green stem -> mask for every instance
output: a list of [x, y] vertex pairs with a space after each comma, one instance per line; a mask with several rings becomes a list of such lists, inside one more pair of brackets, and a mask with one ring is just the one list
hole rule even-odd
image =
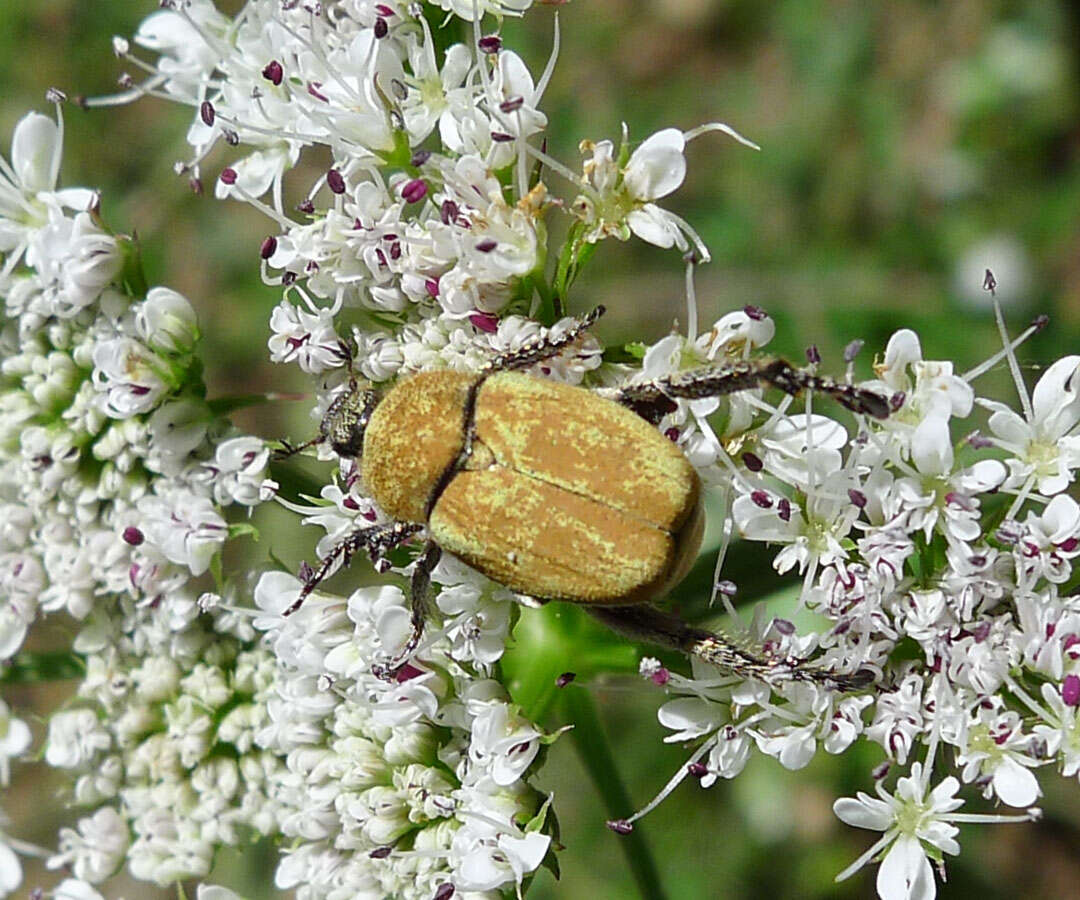
[[[562, 710], [574, 726], [569, 735], [597, 790], [611, 819], [622, 819], [632, 809], [630, 797], [617, 771], [616, 762], [598, 718], [596, 705], [588, 691], [573, 684], [564, 689], [560, 695]], [[636, 828], [628, 834], [617, 837], [643, 900], [664, 900], [665, 895], [654, 859], [640, 829]]]
[[542, 272], [532, 272], [531, 277], [533, 286], [541, 298], [541, 302], [537, 317], [542, 324], [550, 327], [561, 317], [562, 311], [561, 300], [548, 284]]
[[0, 668], [0, 684], [22, 684], [63, 680], [81, 677], [85, 674], [85, 667], [82, 657], [71, 651], [41, 652], [32, 652], [26, 651], [18, 654]]
[[220, 416], [226, 416], [237, 410], [249, 407], [281, 400], [288, 400], [299, 399], [300, 395], [284, 394], [271, 392], [265, 393], [225, 396], [208, 401], [208, 405], [214, 414]]

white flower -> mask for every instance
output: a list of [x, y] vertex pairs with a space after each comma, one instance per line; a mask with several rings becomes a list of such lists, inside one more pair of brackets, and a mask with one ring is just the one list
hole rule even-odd
[[116, 871], [123, 861], [129, 846], [128, 824], [114, 808], [106, 806], [99, 809], [93, 816], [81, 819], [78, 824], [78, 832], [68, 828], [60, 829], [60, 853], [49, 858], [46, 865], [51, 869], [69, 865], [76, 877], [94, 884], [100, 883]]
[[160, 400], [169, 389], [170, 370], [168, 364], [152, 350], [132, 338], [118, 337], [95, 345], [93, 352], [93, 383], [102, 396], [102, 409], [108, 416], [119, 419], [149, 412], [157, 406]]
[[434, 44], [425, 18], [421, 18], [421, 24], [424, 29], [424, 39], [414, 38], [408, 42], [408, 55], [413, 77], [406, 76], [405, 83], [411, 90], [401, 107], [413, 144], [423, 141], [438, 123], [441, 129], [450, 126], [450, 121], [445, 127], [442, 121], [452, 119], [452, 107], [471, 107], [475, 102], [473, 98], [474, 88], [462, 87], [467, 75], [472, 68], [473, 58], [469, 48], [462, 44], [454, 44], [446, 50], [442, 72], [437, 67]]
[[62, 768], [76, 768], [88, 764], [96, 754], [111, 747], [112, 740], [92, 710], [84, 708], [60, 712], [50, 718], [46, 745], [45, 758], [49, 765]]
[[1041, 793], [1036, 779], [1030, 768], [1039, 764], [1026, 753], [1030, 746], [1030, 736], [1022, 732], [1019, 716], [1014, 712], [1000, 712], [988, 710], [980, 706], [958, 741], [957, 763], [963, 767], [962, 778], [969, 783], [981, 777], [990, 778], [986, 788], [986, 795], [994, 794], [1009, 806], [1025, 808], [1034, 803]]
[[943, 854], [959, 854], [956, 822], [981, 822], [996, 823], [1030, 821], [1039, 817], [1039, 810], [1031, 809], [1026, 816], [1004, 816], [956, 813], [964, 801], [955, 797], [960, 785], [956, 778], [949, 776], [928, 793], [930, 769], [924, 770], [922, 762], [912, 764], [910, 776], [899, 778], [895, 794], [889, 795], [880, 782], [875, 786], [880, 800], [859, 791], [856, 798], [840, 798], [834, 804], [834, 812], [845, 823], [857, 827], [884, 832], [883, 836], [850, 866], [837, 876], [836, 881], [844, 880], [888, 848], [879, 868], [876, 885], [880, 900], [933, 900], [937, 893], [930, 859], [943, 866]]
[[703, 260], [709, 260], [709, 254], [695, 233], [681, 219], [652, 202], [668, 195], [681, 185], [686, 173], [685, 138], [680, 129], [668, 128], [651, 135], [635, 149], [623, 170], [621, 183], [611, 141], [581, 143], [583, 151], [592, 151], [593, 157], [585, 163], [585, 173], [597, 193], [585, 193], [574, 201], [574, 210], [590, 227], [586, 239], [594, 241], [609, 235], [625, 241], [631, 232], [647, 242], [666, 249], [675, 246], [681, 251], [688, 250], [687, 233], [692, 237]]
[[223, 506], [233, 502], [253, 507], [273, 494], [275, 483], [263, 478], [269, 458], [269, 449], [262, 440], [254, 437], [244, 436], [224, 441], [217, 446], [213, 463], [203, 463], [204, 468], [213, 479], [214, 501]]
[[103, 231], [87, 213], [79, 213], [73, 218], [66, 218], [58, 208], [51, 207], [46, 225], [31, 235], [27, 249], [25, 262], [36, 269], [43, 286], [43, 311], [65, 318], [71, 318], [98, 299], [106, 285], [113, 281], [120, 271], [122, 259], [116, 239]]
[[151, 496], [145, 497], [138, 503], [139, 513], [145, 517], [142, 529], [148, 541], [159, 549], [165, 557], [176, 564], [186, 566], [196, 576], [203, 574], [207, 569], [213, 556], [220, 550], [227, 536], [228, 527], [209, 499], [193, 492], [178, 490], [165, 497]]
[[879, 783], [876, 787], [880, 800], [859, 791], [856, 798], [841, 798], [834, 803], [834, 812], [845, 824], [886, 833], [849, 868], [836, 877], [838, 881], [849, 876], [885, 848], [889, 848], [879, 868], [876, 887], [881, 900], [931, 900], [937, 895], [933, 874], [924, 844], [954, 856], [960, 851], [954, 836], [959, 832], [950, 815], [964, 803], [955, 797], [960, 785], [956, 778], [947, 777], [927, 795], [927, 786], [921, 763], [914, 763], [910, 775], [899, 779], [895, 795], [889, 795]]
[[1061, 757], [1062, 773], [1065, 777], [1072, 777], [1080, 773], [1080, 719], [1077, 714], [1080, 703], [1080, 675], [1068, 675], [1061, 685], [1047, 683], [1042, 686], [1041, 692], [1048, 709], [1043, 720], [1033, 728], [1033, 733], [1046, 742], [1048, 754]]
[[166, 287], [154, 287], [147, 292], [145, 301], [137, 307], [135, 317], [138, 334], [152, 348], [168, 353], [175, 354], [190, 352], [199, 337], [195, 313], [189, 301], [179, 293]]
[[11, 715], [10, 707], [0, 699], [0, 785], [6, 786], [9, 782], [10, 776], [10, 761], [22, 756], [30, 746], [32, 738], [30, 730], [26, 723]]
[[490, 766], [492, 780], [499, 786], [507, 786], [517, 781], [531, 764], [539, 750], [542, 733], [530, 722], [518, 713], [507, 703], [500, 701], [470, 701], [468, 705], [473, 716], [472, 725], [472, 737], [469, 749], [470, 758], [479, 765]]
[[84, 189], [72, 189], [54, 192], [59, 175], [62, 146], [58, 123], [40, 113], [30, 112], [18, 122], [13, 133], [10, 165], [0, 157], [0, 253], [11, 254], [11, 259], [17, 261], [36, 230], [47, 223], [49, 208], [64, 207], [79, 211], [88, 210], [94, 201], [94, 193]]
[[726, 314], [716, 321], [710, 330], [696, 338], [694, 347], [702, 357], [711, 361], [721, 357], [740, 357], [748, 350], [761, 347], [770, 342], [775, 334], [775, 322], [771, 317], [756, 311], [739, 310]]
[[345, 362], [341, 352], [342, 342], [334, 330], [332, 317], [327, 310], [313, 315], [283, 300], [273, 311], [270, 321], [270, 328], [273, 333], [269, 341], [272, 362], [296, 362], [304, 372], [316, 374], [332, 368], [340, 367]]
[[922, 531], [928, 541], [933, 530], [938, 527], [950, 540], [966, 542], [977, 540], [981, 532], [977, 495], [995, 490], [1004, 482], [1007, 474], [1005, 467], [997, 460], [982, 460], [961, 471], [953, 472], [954, 456], [947, 415], [937, 412], [927, 416], [912, 432], [910, 440], [911, 461], [919, 472], [919, 478], [908, 477], [897, 479], [883, 507], [888, 518], [903, 514], [904, 518], [907, 531]]
[[1011, 474], [1006, 487], [1017, 487], [1030, 480], [1041, 494], [1050, 496], [1065, 490], [1073, 479], [1073, 470], [1080, 465], [1080, 435], [1071, 434], [1080, 419], [1080, 394], [1075, 376], [1080, 363], [1080, 356], [1068, 356], [1057, 361], [1045, 371], [1034, 388], [1031, 398], [1032, 418], [1028, 420], [1000, 402], [979, 399], [980, 404], [993, 411], [988, 424], [996, 439], [993, 443], [1009, 452], [1012, 457], [1006, 460]]
[[916, 738], [923, 729], [924, 721], [922, 705], [923, 677], [916, 672], [905, 677], [898, 690], [880, 694], [875, 705], [875, 712], [872, 724], [867, 728], [867, 736], [883, 746], [890, 757], [895, 759], [901, 764], [905, 763]]

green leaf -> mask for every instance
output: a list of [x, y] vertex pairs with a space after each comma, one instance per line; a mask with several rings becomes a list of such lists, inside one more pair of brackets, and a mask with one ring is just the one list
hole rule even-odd
[[228, 526], [228, 539], [232, 539], [244, 536], [251, 536], [253, 540], [258, 541], [260, 536], [258, 530], [253, 524], [246, 522], [232, 523]]
[[141, 246], [136, 236], [121, 235], [117, 237], [118, 246], [121, 252], [122, 263], [120, 280], [126, 292], [135, 298], [144, 296], [148, 289], [147, 281], [143, 271]]
[[547, 815], [552, 802], [552, 795], [547, 795], [539, 810], [525, 826], [523, 830], [527, 833], [537, 832], [541, 831], [547, 818]]
[[600, 625], [585, 612], [568, 603], [549, 603], [542, 609], [524, 609], [513, 633], [513, 641], [501, 661], [502, 672], [512, 698], [532, 721], [542, 720], [559, 692], [556, 682], [560, 675], [571, 671], [584, 681], [604, 672], [636, 673], [639, 655], [635, 645]]

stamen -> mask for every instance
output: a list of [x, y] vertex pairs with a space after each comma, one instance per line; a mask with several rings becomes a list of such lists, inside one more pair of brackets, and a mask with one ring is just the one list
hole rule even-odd
[[[1024, 412], [1025, 417], [1029, 423], [1034, 422], [1034, 414], [1030, 399], [1011, 343], [1010, 343], [1007, 329], [1001, 308], [996, 296], [993, 296], [993, 303], [995, 318], [1002, 341], [1005, 348], [1005, 354], [1009, 364], [1010, 372], [1013, 378]], [[990, 280], [993, 276], [989, 269], [987, 271]]]
[[685, 764], [677, 769], [675, 774], [652, 800], [644, 807], [630, 816], [619, 821], [631, 827], [633, 822], [642, 818], [654, 809], [673, 792], [676, 787], [688, 776], [690, 766], [698, 762], [718, 741], [715, 735], [699, 747]]
[[577, 174], [560, 162], [543, 151], [526, 143], [525, 149], [533, 157], [560, 175], [590, 197], [595, 202], [600, 202], [601, 198], [598, 192], [594, 189]]
[[560, 21], [557, 9], [554, 14], [553, 37], [552, 49], [545, 68], [537, 84], [533, 101], [533, 107], [538, 106], [549, 83], [558, 58], [561, 40], [560, 29]]
[[752, 141], [746, 138], [730, 126], [719, 122], [713, 122], [701, 125], [684, 133], [683, 135], [684, 141], [688, 143], [698, 137], [709, 132], [718, 131], [728, 135], [740, 143], [752, 149], [760, 151], [761, 147]]
[[986, 360], [960, 376], [966, 382], [971, 382], [989, 370], [1008, 355], [1009, 351], [1017, 348], [1033, 335], [1041, 331], [1045, 324], [1044, 317], [1039, 317], [1033, 321], [1025, 331], [1010, 343], [1009, 350], [1002, 349]]

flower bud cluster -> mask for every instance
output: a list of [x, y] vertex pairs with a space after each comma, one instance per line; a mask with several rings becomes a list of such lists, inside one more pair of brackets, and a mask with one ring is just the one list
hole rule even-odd
[[[0, 659], [32, 669], [38, 657], [19, 655], [28, 630], [43, 614], [65, 612], [81, 624], [73, 648], [86, 665], [77, 703], [50, 718], [45, 760], [76, 775], [72, 800], [86, 814], [75, 829], [64, 829], [52, 866], [69, 866], [84, 882], [99, 883], [126, 862], [133, 874], [164, 884], [208, 872], [215, 847], [277, 831], [278, 816], [265, 788], [279, 760], [252, 744], [266, 707], [253, 703], [274, 663], [265, 651], [254, 650], [251, 624], [223, 609], [201, 616], [200, 596], [214, 586], [207, 577], [230, 535], [225, 506], [253, 506], [271, 495], [275, 486], [264, 477], [269, 452], [262, 440], [241, 436], [206, 403], [196, 351], [199, 334], [194, 312], [184, 296], [160, 286], [135, 297], [120, 287], [135, 276], [133, 242], [106, 232], [91, 191], [55, 189], [61, 150], [61, 123], [32, 112], [15, 129], [11, 163], [0, 166], [0, 230], [3, 249], [0, 401]], [[30, 734], [20, 719], [6, 721], [2, 768], [27, 749]]]
[[73, 800], [77, 809], [97, 809], [60, 833], [59, 851], [47, 861], [50, 868], [65, 867], [89, 883], [98, 884], [125, 864], [133, 876], [162, 885], [207, 875], [218, 847], [243, 845], [255, 836], [278, 834], [283, 807], [276, 795], [285, 769], [281, 759], [256, 745], [255, 736], [267, 722], [267, 698], [272, 689], [276, 663], [267, 650], [242, 648], [246, 644], [199, 622], [171, 635], [169, 655], [140, 653], [139, 636], [125, 634], [124, 622], [112, 621], [112, 639], [101, 646], [101, 634], [108, 633], [100, 619], [78, 637], [75, 647], [86, 654], [87, 671], [79, 690], [78, 702], [51, 717], [44, 753], [48, 764], [70, 771], [74, 779]]
[[[548, 804], [524, 779], [548, 737], [522, 716], [496, 680], [477, 677], [475, 667], [460, 660], [484, 658], [484, 652], [468, 652], [461, 620], [470, 610], [475, 623], [493, 586], [453, 562], [435, 573], [440, 580], [457, 582], [439, 594], [440, 606], [462, 609], [438, 640], [428, 642], [390, 682], [372, 674], [373, 666], [398, 652], [409, 634], [410, 612], [402, 589], [387, 585], [357, 589], [346, 599], [316, 591], [298, 612], [287, 618], [279, 614], [294, 601], [301, 583], [286, 573], [266, 573], [254, 590], [261, 615], [254, 624], [264, 631], [279, 664], [273, 694], [267, 702], [268, 720], [255, 739], [285, 761], [287, 772], [274, 795], [282, 802], [281, 832], [291, 841], [276, 874], [276, 887], [295, 890], [299, 900], [352, 896], [390, 896], [425, 900], [450, 889], [492, 899], [518, 884], [545, 859], [552, 839], [542, 828]], [[486, 648], [489, 663], [502, 654], [509, 597], [486, 601], [496, 631], [488, 640], [471, 628], [469, 641]]]

